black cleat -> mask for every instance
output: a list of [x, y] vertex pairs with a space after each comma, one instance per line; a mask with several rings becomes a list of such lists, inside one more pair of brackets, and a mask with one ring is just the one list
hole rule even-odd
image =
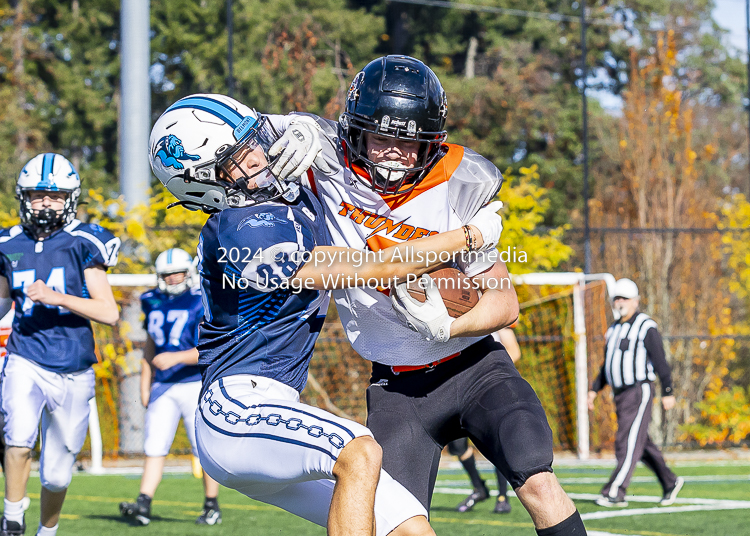
[[478, 489], [475, 488], [473, 492], [456, 507], [457, 512], [468, 512], [474, 507], [476, 503], [483, 501], [489, 498], [489, 491], [484, 482], [482, 482], [482, 488]]
[[134, 503], [123, 502], [119, 504], [120, 513], [124, 516], [133, 519], [138, 524], [144, 526], [148, 525], [150, 523], [151, 517], [150, 507], [138, 502]]
[[507, 514], [511, 512], [511, 506], [509, 502], [505, 499], [506, 500], [500, 500], [496, 501], [493, 513], [500, 514]]
[[222, 523], [221, 511], [219, 509], [209, 508], [204, 507], [200, 515], [197, 519], [195, 523], [199, 525], [217, 525]]
[[25, 519], [20, 523], [8, 520], [3, 516], [0, 520], [0, 536], [24, 536], [26, 527], [25, 523]]

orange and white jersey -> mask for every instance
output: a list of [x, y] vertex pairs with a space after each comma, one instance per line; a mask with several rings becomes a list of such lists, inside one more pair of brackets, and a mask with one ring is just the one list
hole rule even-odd
[[[378, 251], [395, 244], [459, 228], [467, 223], [479, 209], [494, 197], [502, 184], [502, 175], [493, 164], [471, 150], [458, 145], [446, 144], [447, 153], [437, 162], [426, 177], [410, 192], [397, 196], [382, 195], [373, 191], [354, 177], [338, 147], [335, 122], [315, 117], [319, 128], [326, 161], [333, 171], [329, 175], [311, 167], [302, 183], [311, 188], [323, 205], [333, 245]], [[423, 365], [459, 352], [483, 337], [452, 339], [445, 343], [425, 340], [401, 322], [393, 310], [388, 292], [369, 287], [332, 291], [342, 324], [353, 347], [363, 358], [387, 365]], [[469, 275], [475, 275], [491, 268], [493, 261], [481, 261], [461, 268]], [[271, 116], [271, 123], [282, 129], [294, 115], [281, 117]]]

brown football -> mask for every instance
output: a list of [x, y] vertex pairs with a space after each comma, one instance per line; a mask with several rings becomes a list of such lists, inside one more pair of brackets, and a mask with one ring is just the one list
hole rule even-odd
[[[479, 293], [472, 283], [471, 279], [459, 270], [454, 268], [443, 268], [428, 274], [435, 280], [449, 314], [452, 318], [458, 318], [474, 307], [479, 300]], [[424, 289], [419, 286], [419, 278], [415, 281], [409, 281], [407, 287], [411, 296], [419, 302], [424, 302], [426, 298]]]

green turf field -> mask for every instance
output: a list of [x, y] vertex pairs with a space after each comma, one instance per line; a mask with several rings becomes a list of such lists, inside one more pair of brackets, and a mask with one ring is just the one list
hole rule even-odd
[[[658, 507], [653, 501], [661, 492], [656, 479], [640, 466], [628, 492], [639, 499], [629, 498], [630, 506], [623, 510], [604, 509], [593, 504], [587, 495], [597, 493], [611, 468], [585, 466], [559, 467], [556, 471], [566, 490], [572, 494], [590, 533], [654, 536], [750, 536], [750, 464], [725, 462], [721, 464], [695, 464], [676, 465], [676, 471], [687, 481], [675, 505], [667, 509]], [[154, 519], [148, 527], [133, 527], [118, 514], [118, 502], [125, 500], [132, 501], [138, 494], [139, 476], [92, 476], [81, 474], [75, 476], [69, 490], [58, 535], [98, 536], [114, 534], [185, 535], [325, 535], [325, 530], [275, 508], [252, 501], [233, 491], [222, 489], [220, 498], [224, 519], [222, 526], [210, 527], [193, 525], [202, 505], [202, 487], [200, 481], [187, 474], [166, 475], [152, 506]], [[500, 516], [492, 513], [492, 500], [478, 504], [472, 512], [460, 514], [453, 510], [469, 489], [468, 480], [460, 470], [443, 470], [439, 476], [431, 514], [432, 523], [438, 536], [459, 535], [474, 536], [489, 535], [518, 536], [535, 534], [529, 517], [515, 498], [510, 499], [514, 510], [508, 515]], [[33, 476], [28, 484], [32, 505], [27, 514], [28, 534], [33, 534], [38, 522], [40, 482]], [[485, 472], [488, 482], [495, 482], [492, 473]], [[591, 518], [599, 514], [618, 517]], [[631, 509], [635, 515], [622, 516]]]

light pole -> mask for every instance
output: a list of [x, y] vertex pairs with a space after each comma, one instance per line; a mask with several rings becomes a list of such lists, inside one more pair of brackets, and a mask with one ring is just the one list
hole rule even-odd
[[228, 92], [228, 96], [234, 98], [234, 87], [233, 64], [233, 0], [227, 0], [226, 10], [227, 22], [228, 44], [228, 54], [227, 58], [228, 64], [228, 75], [227, 80]]
[[578, 0], [581, 4], [581, 11], [580, 15], [581, 25], [581, 72], [582, 116], [583, 122], [582, 126], [583, 130], [582, 134], [583, 142], [583, 199], [584, 205], [583, 209], [584, 215], [584, 273], [588, 274], [591, 273], [591, 252], [590, 233], [589, 210], [589, 195], [588, 166], [589, 162], [588, 147], [588, 133], [587, 100], [586, 92], [587, 84], [587, 77], [586, 58], [587, 54], [586, 37], [586, 30], [587, 26], [585, 8], [585, 0]]

